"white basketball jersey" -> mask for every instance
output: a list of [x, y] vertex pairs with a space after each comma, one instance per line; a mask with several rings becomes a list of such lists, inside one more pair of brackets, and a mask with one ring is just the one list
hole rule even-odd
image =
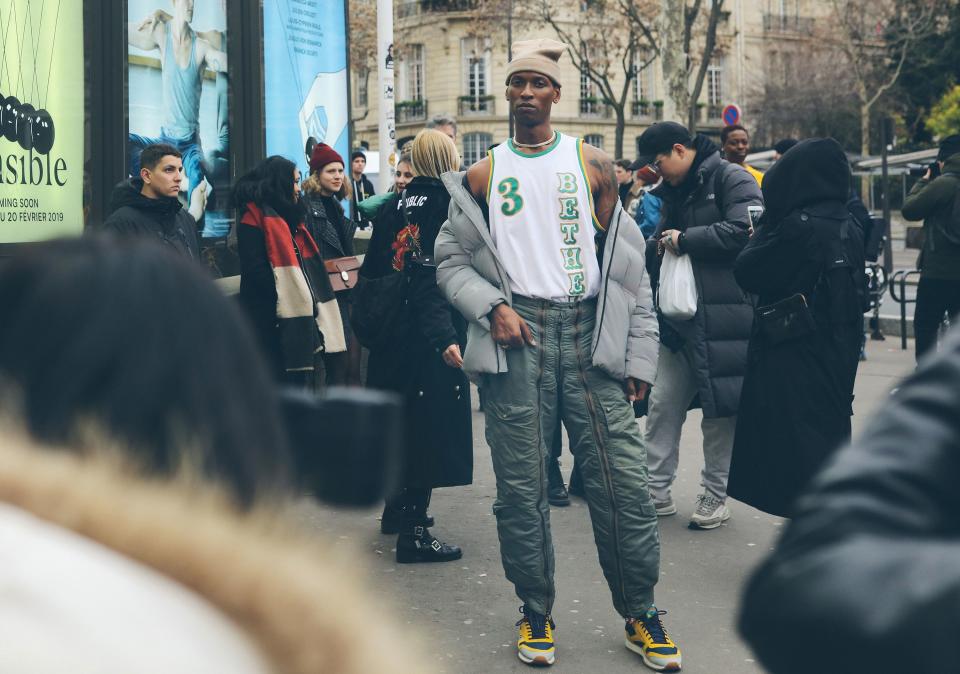
[[559, 301], [570, 301], [590, 298], [598, 295], [601, 274], [597, 257], [594, 235], [601, 229], [594, 213], [592, 196], [584, 164], [581, 139], [558, 134], [553, 143], [536, 154], [522, 154], [509, 140], [490, 151], [491, 168], [487, 194], [491, 235], [507, 272], [513, 293], [529, 297]]

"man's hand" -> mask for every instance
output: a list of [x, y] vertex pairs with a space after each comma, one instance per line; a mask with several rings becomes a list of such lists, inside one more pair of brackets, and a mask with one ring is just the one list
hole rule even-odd
[[522, 347], [526, 345], [535, 346], [536, 342], [528, 325], [519, 314], [506, 304], [501, 302], [490, 313], [491, 335], [494, 341], [503, 348]]
[[651, 386], [646, 382], [629, 376], [624, 383], [624, 388], [629, 402], [642, 401], [647, 397]]
[[139, 26], [138, 30], [142, 31], [145, 30], [151, 34], [159, 24], [169, 22], [173, 17], [162, 9], [158, 9], [151, 14], [147, 16]]
[[463, 360], [460, 349], [458, 344], [455, 343], [450, 345], [443, 351], [442, 356], [444, 363], [450, 367], [457, 369], [461, 369], [463, 364]]
[[675, 229], [671, 229], [663, 231], [658, 243], [658, 252], [661, 256], [665, 249], [670, 249], [675, 255], [680, 255], [679, 247], [680, 231]]

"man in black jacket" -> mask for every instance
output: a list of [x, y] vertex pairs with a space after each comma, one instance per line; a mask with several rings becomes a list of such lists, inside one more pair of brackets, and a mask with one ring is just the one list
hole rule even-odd
[[664, 183], [653, 192], [663, 199], [664, 214], [655, 235], [648, 240], [649, 269], [659, 269], [661, 255], [689, 256], [697, 293], [697, 313], [687, 321], [660, 316], [661, 342], [657, 374], [650, 397], [645, 433], [650, 475], [650, 490], [658, 515], [665, 516], [678, 512], [669, 492], [677, 470], [681, 429], [688, 410], [697, 398], [703, 411], [702, 429], [705, 466], [702, 475], [703, 492], [699, 496], [689, 524], [692, 528], [713, 529], [731, 517], [725, 501], [735, 426], [753, 319], [752, 299], [739, 287], [732, 272], [735, 258], [748, 241], [752, 218], [758, 218], [763, 209], [760, 189], [756, 181], [744, 168], [721, 159], [718, 147], [703, 135], [692, 136], [686, 128], [674, 122], [658, 122], [645, 131], [638, 142], [640, 161], [661, 173]]
[[356, 150], [351, 153], [351, 217], [359, 229], [364, 229], [371, 225], [371, 221], [365, 219], [359, 211], [358, 203], [375, 194], [374, 185], [364, 174], [366, 166], [366, 157], [362, 150]]
[[916, 356], [918, 361], [927, 353], [936, 349], [938, 334], [945, 314], [954, 322], [960, 313], [960, 135], [952, 135], [941, 141], [936, 164], [937, 172], [932, 166], [912, 189], [902, 208], [902, 215], [906, 221], [924, 221], [924, 244], [918, 265], [921, 271], [918, 287], [914, 321], [916, 340]]
[[178, 197], [183, 176], [182, 154], [170, 144], [154, 144], [146, 147], [140, 155], [140, 176], [123, 181], [115, 187], [111, 200], [112, 213], [103, 225], [105, 230], [117, 233], [120, 237], [138, 237], [155, 238], [183, 255], [195, 259], [199, 258], [196, 221], [182, 206]]

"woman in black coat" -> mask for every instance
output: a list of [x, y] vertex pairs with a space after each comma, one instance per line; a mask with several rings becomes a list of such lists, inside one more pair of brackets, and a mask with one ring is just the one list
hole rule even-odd
[[[331, 147], [323, 143], [317, 143], [312, 150], [310, 165], [311, 176], [303, 183], [302, 199], [306, 214], [308, 229], [318, 246], [323, 261], [354, 256], [353, 238], [358, 224], [346, 216], [340, 202], [350, 197], [350, 188], [345, 176], [342, 157]], [[336, 293], [336, 299], [342, 320], [347, 348], [345, 352], [324, 354], [325, 385], [361, 386], [361, 347], [350, 327], [350, 290], [342, 290]]]
[[432, 488], [465, 485], [472, 483], [473, 451], [469, 382], [461, 370], [466, 328], [465, 320], [446, 300], [437, 285], [433, 251], [435, 239], [447, 217], [449, 195], [438, 178], [442, 173], [459, 168], [459, 157], [451, 140], [442, 133], [425, 129], [413, 141], [412, 158], [415, 176], [401, 196], [399, 209], [377, 224], [368, 254], [380, 262], [381, 270], [365, 265], [364, 272], [372, 276], [395, 272], [403, 273], [407, 281], [407, 329], [387, 348], [370, 351], [367, 386], [395, 391], [404, 395], [406, 427], [403, 491], [388, 502], [381, 527], [385, 534], [399, 530], [396, 555], [399, 562], [451, 561], [462, 557], [459, 547], [442, 544], [427, 530], [427, 510]]
[[[864, 279], [863, 236], [846, 209], [850, 178], [849, 166], [841, 146], [832, 139], [811, 139], [801, 142], [783, 156], [765, 176], [762, 188], [766, 211], [757, 230], [735, 262], [735, 276], [742, 288], [758, 296], [758, 317], [750, 340], [748, 362], [736, 430], [728, 494], [761, 510], [779, 516], [791, 516], [794, 501], [831, 453], [850, 438], [853, 390], [859, 357]], [[800, 293], [810, 308], [814, 329], [795, 333], [783, 342], [773, 338], [761, 326], [763, 309]]]

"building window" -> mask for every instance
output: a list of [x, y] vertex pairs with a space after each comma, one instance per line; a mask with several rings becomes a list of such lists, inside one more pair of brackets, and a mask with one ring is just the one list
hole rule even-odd
[[603, 149], [604, 145], [604, 139], [603, 135], [599, 134], [588, 134], [584, 136], [584, 142], [595, 147], [599, 149]]
[[464, 168], [469, 167], [484, 157], [488, 149], [493, 143], [493, 138], [492, 134], [483, 132], [471, 132], [463, 135], [463, 146], [464, 150], [463, 161]]
[[358, 107], [368, 107], [369, 103], [368, 93], [369, 91], [369, 81], [370, 73], [369, 69], [364, 67], [357, 70], [357, 86], [356, 90], [357, 104]]
[[707, 84], [708, 106], [722, 106], [723, 100], [723, 91], [722, 87], [723, 77], [723, 68], [722, 57], [716, 57], [708, 67], [707, 78]]
[[[634, 117], [646, 117], [652, 114], [651, 102], [654, 98], [654, 69], [650, 60], [650, 55], [646, 53], [640, 53], [636, 55], [635, 66], [638, 70], [633, 85], [633, 95], [632, 108]], [[639, 69], [646, 64], [645, 68]]]
[[420, 44], [410, 44], [404, 48], [401, 86], [400, 93], [402, 100], [419, 101], [424, 100], [424, 46]]
[[461, 98], [461, 114], [489, 113], [492, 106], [492, 98], [489, 94], [490, 48], [489, 40], [482, 40], [478, 38], [466, 38], [461, 41], [461, 50], [463, 62], [463, 72], [464, 94]]

